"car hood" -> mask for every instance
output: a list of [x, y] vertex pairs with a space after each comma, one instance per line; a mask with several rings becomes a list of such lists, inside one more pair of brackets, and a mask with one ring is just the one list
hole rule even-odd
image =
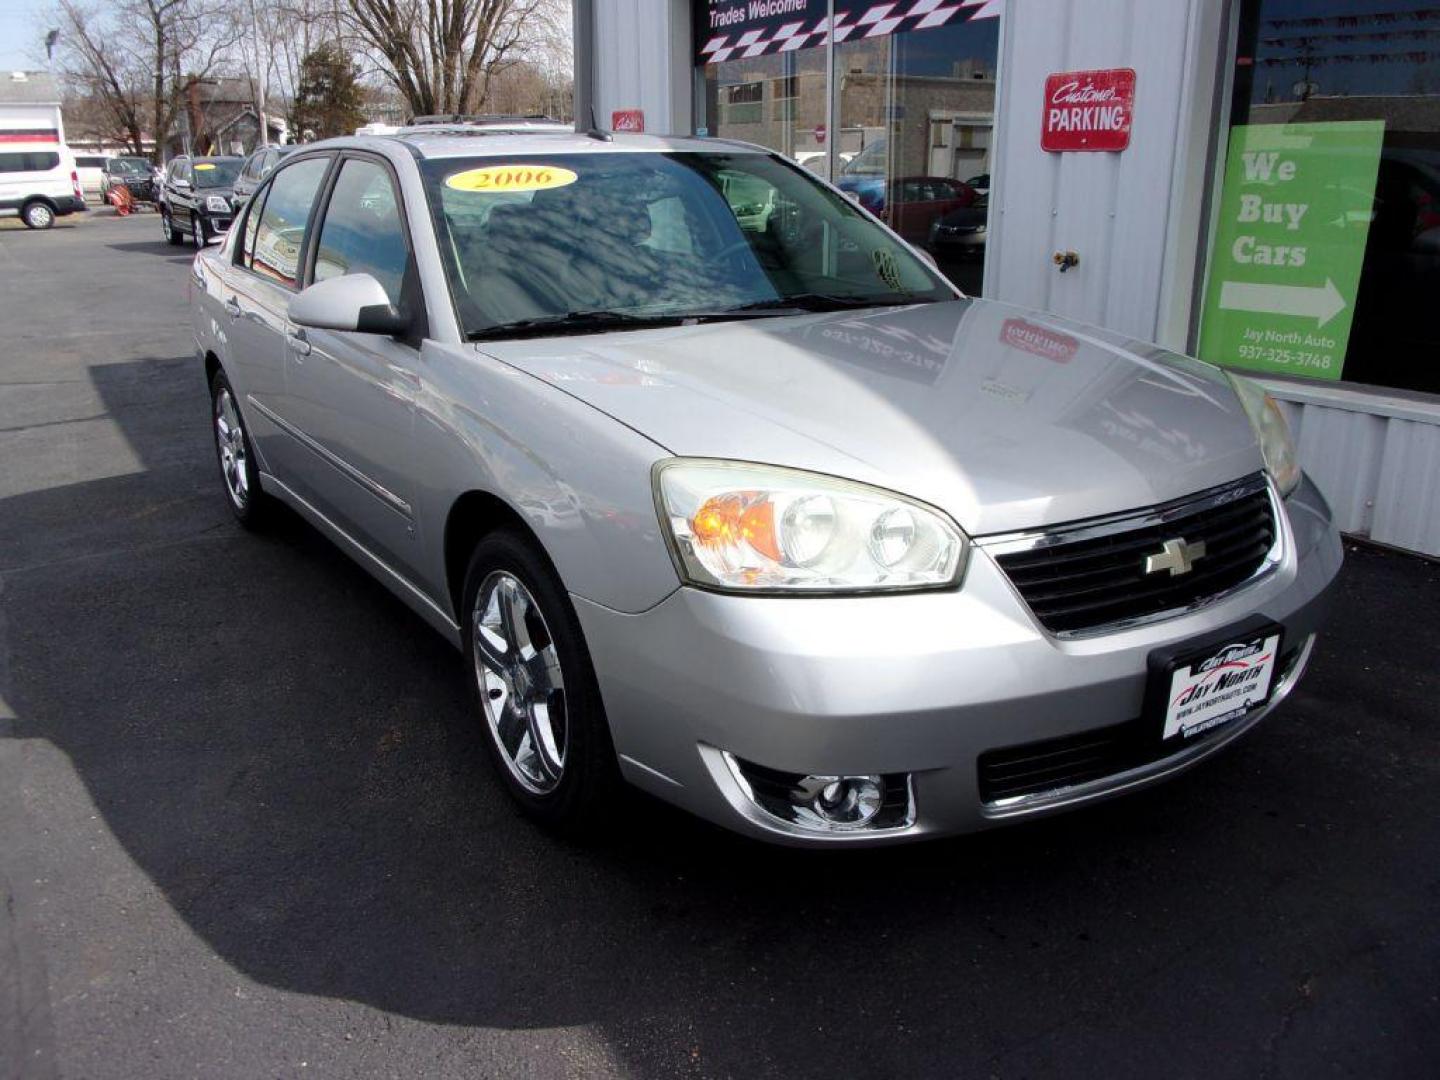
[[1264, 466], [1255, 435], [1242, 406], [1222, 374], [1208, 365], [1101, 330], [996, 302], [959, 300], [918, 306], [791, 316], [597, 335], [482, 343], [482, 351], [558, 387], [647, 436], [674, 454], [765, 462], [862, 480], [942, 507], [973, 536], [1012, 531], [1152, 505], [1255, 472]]

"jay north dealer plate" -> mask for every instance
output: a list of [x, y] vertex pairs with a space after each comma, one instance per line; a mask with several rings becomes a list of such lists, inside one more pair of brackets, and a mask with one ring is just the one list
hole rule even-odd
[[1151, 677], [1164, 690], [1162, 740], [1187, 740], [1214, 729], [1261, 706], [1269, 700], [1282, 639], [1281, 627], [1273, 625], [1257, 629], [1250, 629], [1169, 659]]

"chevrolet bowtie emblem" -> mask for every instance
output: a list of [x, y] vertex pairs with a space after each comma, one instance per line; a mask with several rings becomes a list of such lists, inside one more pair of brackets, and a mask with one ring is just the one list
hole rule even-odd
[[1195, 561], [1206, 556], [1206, 545], [1203, 540], [1192, 544], [1182, 538], [1165, 540], [1160, 552], [1145, 556], [1144, 572], [1148, 575], [1168, 571], [1172, 577], [1190, 572]]

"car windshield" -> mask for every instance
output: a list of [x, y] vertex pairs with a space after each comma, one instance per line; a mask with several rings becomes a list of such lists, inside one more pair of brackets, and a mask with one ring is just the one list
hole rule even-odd
[[109, 171], [114, 174], [129, 175], [148, 175], [152, 167], [148, 159], [136, 158], [117, 158], [111, 160], [109, 164]]
[[750, 317], [776, 313], [954, 300], [957, 292], [893, 236], [805, 172], [766, 154], [747, 152], [598, 152], [518, 158], [432, 159], [422, 165], [440, 245], [464, 330], [474, 338], [555, 328]]
[[243, 162], [239, 159], [196, 162], [193, 167], [196, 188], [219, 188], [233, 186]]

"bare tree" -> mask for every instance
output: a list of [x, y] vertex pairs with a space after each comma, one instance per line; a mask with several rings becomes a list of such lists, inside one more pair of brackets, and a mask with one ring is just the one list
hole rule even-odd
[[103, 6], [87, 7], [84, 0], [59, 0], [57, 11], [62, 23], [62, 68], [71, 84], [99, 105], [109, 121], [106, 135], [118, 138], [137, 153], [142, 153], [145, 131], [154, 136], [157, 160], [183, 109], [195, 102], [194, 88], [218, 72], [237, 42], [239, 31], [223, 0], [124, 0]]
[[114, 40], [106, 26], [89, 11], [71, 0], [61, 0], [58, 9], [63, 28], [60, 40], [64, 43], [62, 58], [63, 74], [92, 106], [87, 111], [99, 137], [119, 141], [136, 154], [143, 154], [143, 128], [148, 96], [144, 69], [136, 66], [130, 53]]
[[479, 112], [486, 103], [492, 77], [560, 36], [564, 6], [559, 0], [345, 0], [348, 16], [359, 36], [381, 60], [383, 73], [392, 81], [415, 114]]

